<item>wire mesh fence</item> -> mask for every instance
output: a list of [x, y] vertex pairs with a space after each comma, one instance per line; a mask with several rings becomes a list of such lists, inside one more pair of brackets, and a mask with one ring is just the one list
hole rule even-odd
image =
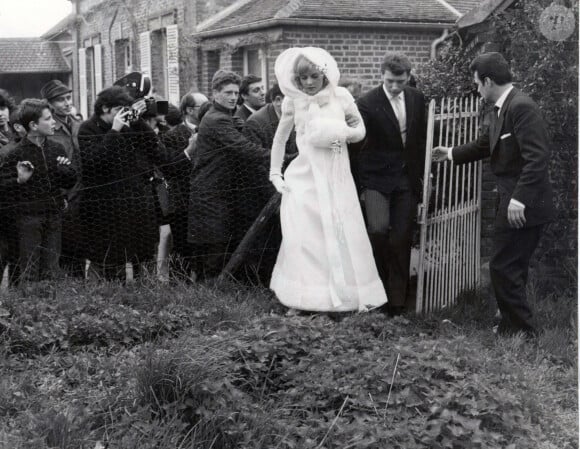
[[[17, 164], [24, 156], [18, 144], [2, 162], [2, 194], [0, 198], [0, 254], [5, 283], [67, 276], [118, 279], [137, 278], [145, 273], [194, 279], [218, 276], [229, 263], [231, 256], [270, 200], [274, 206], [260, 225], [260, 229], [238, 250], [235, 264], [230, 264], [227, 273], [251, 282], [267, 284], [281, 240], [279, 223], [273, 216], [276, 210], [275, 191], [268, 180], [269, 150], [247, 139], [239, 132], [234, 136], [227, 127], [200, 128], [194, 152], [186, 154], [193, 133], [184, 123], [157, 134], [138, 121], [120, 132], [110, 130], [95, 117], [81, 126], [78, 138], [80, 161], [76, 164], [77, 182], [74, 187], [62, 183], [62, 168], [53, 160], [54, 154], [47, 148], [39, 149], [42, 159], [35, 162], [29, 182], [17, 183]], [[34, 199], [22, 189], [29, 183], [30, 190], [36, 190]], [[28, 208], [33, 200], [40, 205], [32, 211]]]

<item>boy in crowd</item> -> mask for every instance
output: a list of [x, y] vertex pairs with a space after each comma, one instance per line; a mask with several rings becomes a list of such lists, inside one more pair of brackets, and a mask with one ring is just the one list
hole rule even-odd
[[58, 264], [60, 255], [62, 211], [64, 204], [64, 199], [60, 189], [70, 189], [77, 181], [77, 175], [62, 146], [46, 138], [54, 134], [55, 123], [47, 102], [36, 99], [25, 99], [19, 106], [20, 121], [27, 133], [6, 158], [2, 167], [4, 183], [3, 190], [7, 190], [13, 199], [19, 238], [19, 257], [21, 273], [24, 279], [34, 281], [54, 277], [58, 272]]
[[[72, 95], [72, 89], [59, 80], [51, 80], [44, 85], [40, 91], [42, 98], [48, 102], [55, 121], [55, 131], [48, 139], [63, 146], [68, 158], [79, 175], [81, 173], [79, 148], [78, 143], [78, 133], [81, 122], [74, 114]], [[62, 248], [60, 264], [62, 268], [66, 270], [67, 274], [78, 278], [84, 278], [85, 264], [85, 256], [82, 250], [83, 235], [79, 215], [80, 194], [82, 190], [80, 175], [76, 184], [66, 192], [66, 206], [62, 226]]]
[[[13, 184], [15, 174], [18, 178], [18, 171], [22, 172], [21, 176], [24, 177], [32, 173], [29, 165], [21, 162], [16, 171], [12, 171], [0, 170], [0, 275], [2, 275], [8, 265], [9, 281], [11, 285], [15, 284], [19, 276], [18, 261], [18, 234], [16, 226], [14, 202], [14, 198], [10, 194], [10, 185]], [[20, 122], [20, 117], [19, 108], [15, 107], [10, 114], [9, 122], [11, 128], [12, 140], [7, 144], [0, 148], [0, 166], [1, 168], [7, 156], [12, 153], [18, 144], [26, 135], [26, 131]]]

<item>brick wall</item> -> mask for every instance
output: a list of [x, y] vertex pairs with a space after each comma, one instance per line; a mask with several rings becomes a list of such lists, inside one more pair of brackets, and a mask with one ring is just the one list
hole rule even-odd
[[[99, 35], [103, 51], [103, 87], [110, 86], [120, 76], [117, 66], [121, 61], [115, 49], [116, 41], [130, 39], [133, 43], [134, 70], [139, 70], [140, 60], [138, 41], [138, 34], [147, 31], [154, 31], [150, 26], [150, 20], [174, 11], [175, 23], [179, 28], [180, 90], [181, 95], [192, 89], [198, 89], [201, 83], [197, 46], [191, 37], [196, 23], [205, 19], [231, 4], [236, 0], [132, 0], [127, 2], [131, 10], [131, 15], [123, 6], [121, 0], [81, 0], [80, 10], [83, 20], [79, 21], [80, 46], [88, 38]], [[153, 78], [162, 79], [161, 73], [154, 73]], [[164, 89], [160, 86], [156, 86], [158, 91]], [[152, 45], [152, 51], [159, 47]], [[159, 54], [154, 57], [159, 60]], [[159, 66], [154, 63], [153, 68]]]
[[370, 89], [381, 81], [380, 66], [385, 51], [403, 51], [410, 59], [416, 69], [421, 62], [425, 62], [429, 59], [431, 43], [441, 34], [437, 31], [395, 30], [391, 31], [379, 30], [353, 30], [341, 28], [331, 28], [325, 29], [307, 28], [291, 30], [284, 33], [284, 40], [291, 46], [319, 46], [330, 52], [336, 60], [341, 71], [341, 76], [360, 80], [363, 86], [363, 91]]
[[211, 91], [211, 80], [214, 74], [220, 67], [221, 55], [219, 49], [214, 51], [206, 51], [202, 52], [201, 61], [201, 68], [199, 81], [198, 86], [198, 90], [203, 93], [210, 97]]
[[[285, 27], [280, 39], [266, 44], [269, 84], [274, 83], [274, 64], [277, 57], [283, 50], [295, 46], [319, 46], [329, 51], [337, 61], [343, 77], [359, 79], [363, 86], [363, 91], [372, 88], [381, 81], [380, 66], [384, 53], [389, 50], [401, 51], [407, 54], [413, 63], [415, 68], [419, 70], [419, 65], [429, 59], [432, 41], [441, 35], [439, 31], [399, 30], [388, 31], [379, 29], [370, 29], [366, 30], [342, 28], [298, 27]], [[220, 68], [242, 72], [242, 50], [233, 53], [233, 57], [223, 58], [220, 62]], [[219, 46], [219, 38], [214, 38], [204, 41], [212, 46]], [[239, 40], [244, 43], [244, 38]]]

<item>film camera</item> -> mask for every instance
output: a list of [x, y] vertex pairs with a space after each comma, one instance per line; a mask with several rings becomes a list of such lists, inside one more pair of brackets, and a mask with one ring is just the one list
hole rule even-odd
[[[149, 77], [139, 72], [132, 72], [115, 81], [114, 85], [120, 86], [124, 87], [131, 96], [137, 101], [143, 99], [145, 100], [146, 110], [141, 115], [148, 115], [152, 116], [160, 114], [167, 114], [168, 110], [168, 101], [164, 100], [158, 100], [151, 96], [150, 97], [151, 81]], [[131, 114], [126, 115], [129, 122], [139, 119], [139, 111], [128, 107], [123, 110], [130, 110]]]

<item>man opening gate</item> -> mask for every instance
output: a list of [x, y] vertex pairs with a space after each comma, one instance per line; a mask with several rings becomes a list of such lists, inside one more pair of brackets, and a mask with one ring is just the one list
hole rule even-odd
[[457, 166], [451, 161], [436, 164], [432, 166], [431, 151], [434, 146], [444, 146], [451, 147], [466, 143], [477, 138], [479, 126], [479, 102], [473, 97], [467, 98], [444, 98], [438, 102], [431, 100], [429, 107], [423, 193], [423, 197], [418, 212], [418, 222], [420, 226], [420, 246], [417, 279], [416, 312], [430, 312], [452, 305], [460, 292], [477, 287], [480, 278], [481, 190], [482, 161]]

